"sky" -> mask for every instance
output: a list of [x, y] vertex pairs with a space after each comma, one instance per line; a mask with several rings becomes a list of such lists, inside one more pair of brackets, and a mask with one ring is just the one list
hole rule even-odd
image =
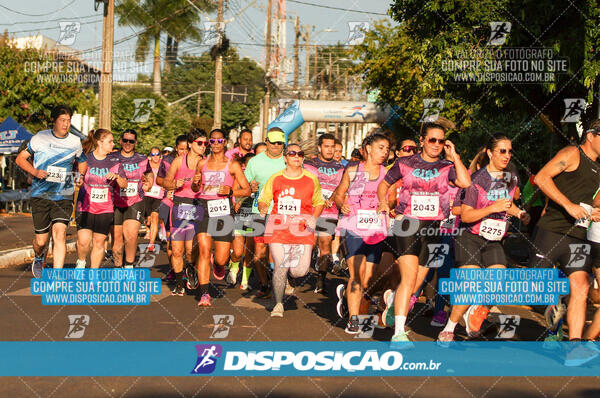
[[[12, 37], [21, 37], [41, 34], [55, 40], [60, 38], [60, 22], [79, 22], [80, 29], [71, 47], [77, 50], [88, 50], [81, 56], [84, 60], [94, 65], [99, 65], [101, 58], [102, 32], [102, 5], [98, 11], [94, 11], [94, 0], [0, 0], [0, 30], [9, 32]], [[286, 29], [286, 50], [290, 60], [293, 55], [294, 33], [294, 18], [299, 15], [301, 25], [312, 25], [311, 36], [311, 44], [327, 45], [347, 41], [349, 34], [349, 23], [368, 22], [372, 27], [375, 20], [391, 20], [386, 14], [391, 0], [287, 0], [285, 5], [287, 18]], [[242, 57], [249, 57], [264, 65], [264, 43], [267, 0], [225, 0], [226, 7], [223, 19], [230, 20], [225, 29], [227, 35]], [[133, 59], [136, 35], [143, 28], [127, 26], [120, 26], [115, 22], [115, 38], [114, 80], [133, 81], [138, 73], [152, 74], [152, 59], [150, 55], [144, 63], [135, 63]], [[210, 46], [197, 43], [184, 42], [179, 45], [179, 54], [200, 54], [206, 51]], [[303, 62], [306, 54], [300, 50], [300, 81], [303, 81]], [[166, 35], [162, 35], [161, 45], [163, 56], [166, 43]], [[216, 18], [216, 13], [203, 16], [203, 21]], [[273, 0], [273, 15], [277, 9], [278, 0]], [[291, 80], [293, 75], [289, 73], [287, 80]]]

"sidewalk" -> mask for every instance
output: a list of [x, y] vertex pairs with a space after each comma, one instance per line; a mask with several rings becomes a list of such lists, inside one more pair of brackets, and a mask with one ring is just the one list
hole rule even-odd
[[[0, 268], [17, 267], [29, 261], [33, 258], [32, 242], [35, 235], [31, 215], [21, 213], [19, 214], [0, 214]], [[73, 227], [68, 227], [67, 232], [67, 251], [70, 252], [75, 249], [75, 239], [76, 229]]]

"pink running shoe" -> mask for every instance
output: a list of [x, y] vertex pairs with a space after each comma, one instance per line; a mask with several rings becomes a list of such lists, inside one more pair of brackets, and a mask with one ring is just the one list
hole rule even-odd
[[202, 295], [199, 302], [198, 301], [198, 306], [200, 307], [204, 306], [207, 307], [211, 306], [211, 296], [208, 294], [206, 293]]

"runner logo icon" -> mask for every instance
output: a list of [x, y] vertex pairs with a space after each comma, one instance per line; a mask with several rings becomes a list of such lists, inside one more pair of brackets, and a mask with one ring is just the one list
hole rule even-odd
[[89, 315], [68, 315], [69, 323], [69, 328], [68, 332], [64, 338], [79, 338], [83, 337], [86, 328], [89, 324], [90, 319]]
[[439, 98], [424, 98], [423, 101], [423, 112], [420, 122], [435, 122], [438, 118], [441, 112], [444, 108], [444, 100]]
[[449, 254], [449, 244], [428, 244], [428, 250], [429, 256], [427, 262], [425, 266], [429, 268], [438, 268], [442, 266], [445, 260], [445, 256]]
[[565, 112], [563, 117], [561, 121], [563, 123], [577, 123], [580, 119], [585, 109], [586, 105], [586, 101], [581, 98], [564, 98], [565, 108]]
[[498, 333], [495, 339], [510, 339], [514, 337], [517, 328], [520, 324], [520, 315], [499, 315], [500, 325]]
[[569, 244], [571, 255], [568, 264], [565, 266], [568, 268], [580, 268], [584, 267], [587, 259], [591, 252], [591, 246], [588, 244]]
[[490, 38], [487, 45], [495, 46], [499, 46], [505, 43], [507, 39], [508, 34], [510, 33], [512, 24], [509, 22], [490, 22], [490, 26], [491, 30], [490, 34]]
[[230, 329], [233, 325], [234, 321], [234, 315], [213, 315], [214, 326], [211, 334], [208, 338], [225, 338], [228, 336]]
[[197, 360], [196, 365], [190, 374], [209, 374], [215, 371], [218, 357], [219, 359], [222, 355], [222, 349], [221, 345], [217, 344], [197, 344], [196, 347], [198, 357]]

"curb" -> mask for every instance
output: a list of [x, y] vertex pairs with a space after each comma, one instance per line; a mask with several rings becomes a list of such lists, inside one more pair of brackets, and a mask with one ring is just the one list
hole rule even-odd
[[[32, 245], [14, 249], [5, 250], [0, 252], [0, 269], [13, 268], [18, 268], [29, 262], [33, 260], [34, 254]], [[67, 241], [67, 253], [71, 253], [76, 251], [76, 240]], [[48, 250], [48, 253], [51, 254], [51, 245]]]

